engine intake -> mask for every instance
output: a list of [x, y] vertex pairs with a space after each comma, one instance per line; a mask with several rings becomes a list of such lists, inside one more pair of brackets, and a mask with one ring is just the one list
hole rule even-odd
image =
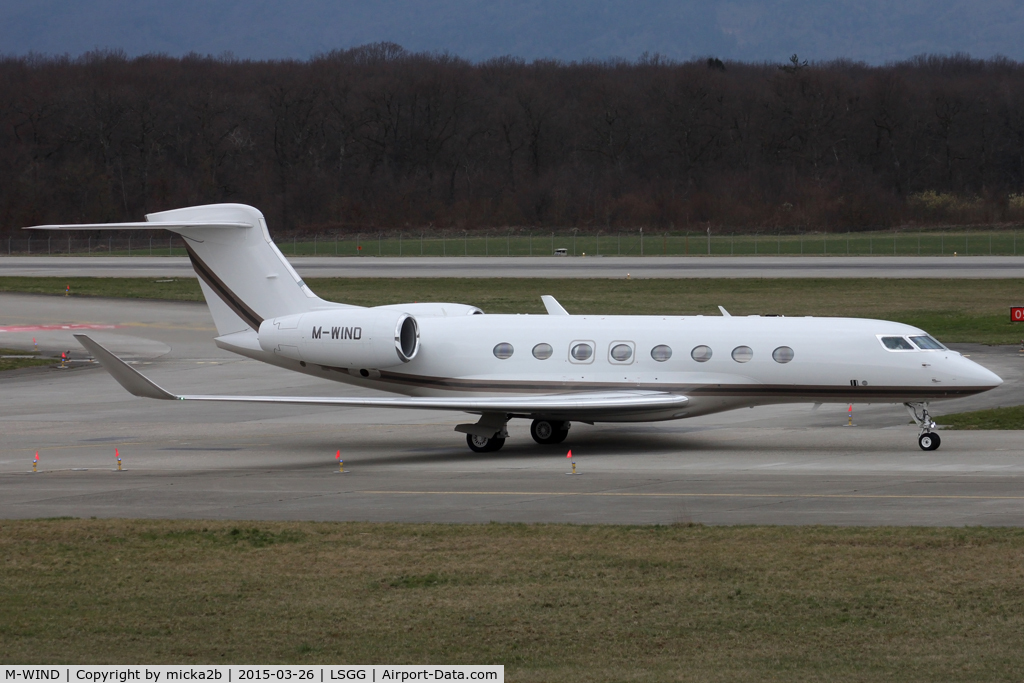
[[259, 343], [263, 350], [286, 358], [334, 367], [355, 368], [385, 368], [412, 361], [419, 351], [419, 325], [414, 317], [400, 310], [379, 308], [361, 309], [346, 309], [319, 311], [280, 317], [264, 321], [259, 328]]

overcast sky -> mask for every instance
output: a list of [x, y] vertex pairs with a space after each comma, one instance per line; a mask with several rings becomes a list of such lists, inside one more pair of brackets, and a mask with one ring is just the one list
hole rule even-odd
[[678, 59], [714, 55], [724, 59], [784, 61], [793, 53], [812, 60], [844, 58], [877, 64], [925, 53], [965, 52], [984, 58], [1000, 55], [1024, 61], [1024, 1], [1013, 0], [377, 0], [0, 0], [0, 54], [21, 55], [29, 52], [78, 55], [92, 49], [121, 49], [133, 56], [153, 52], [180, 55], [192, 52], [217, 55], [229, 52], [240, 58], [307, 58], [315, 54], [380, 41], [392, 41], [414, 51], [444, 51], [476, 61], [502, 55], [569, 60], [619, 58], [635, 59], [646, 51]]

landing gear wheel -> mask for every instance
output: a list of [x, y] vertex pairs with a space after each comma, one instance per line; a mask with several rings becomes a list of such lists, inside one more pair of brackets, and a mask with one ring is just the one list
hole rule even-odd
[[534, 420], [531, 425], [531, 436], [538, 444], [548, 444], [553, 443], [552, 439], [555, 435], [557, 431], [553, 422], [542, 420]]
[[505, 442], [505, 438], [497, 437], [486, 437], [469, 434], [467, 434], [467, 443], [470, 449], [477, 453], [494, 452], [500, 450], [503, 446]]
[[531, 426], [531, 436], [537, 443], [546, 445], [562, 443], [567, 437], [568, 433], [568, 423], [556, 421], [540, 420], [534, 420]]
[[927, 451], [933, 451], [938, 449], [941, 443], [941, 439], [937, 433], [931, 432], [927, 432], [919, 435], [919, 445], [922, 450]]

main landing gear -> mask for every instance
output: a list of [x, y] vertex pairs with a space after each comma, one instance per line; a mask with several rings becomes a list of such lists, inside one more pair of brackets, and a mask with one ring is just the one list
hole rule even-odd
[[471, 434], [467, 434], [467, 443], [470, 449], [477, 453], [494, 452], [500, 450], [503, 446], [506, 440], [504, 437], [497, 435], [490, 437], [482, 436]]
[[562, 421], [534, 420], [531, 426], [531, 436], [537, 443], [546, 445], [562, 443], [567, 437], [569, 431], [570, 423]]
[[[473, 452], [480, 453], [496, 452], [503, 447], [508, 436], [506, 427], [509, 416], [502, 414], [484, 414], [477, 423], [458, 425], [455, 430], [467, 433], [466, 441], [469, 447]], [[531, 435], [536, 442], [540, 444], [550, 445], [562, 443], [567, 437], [570, 426], [569, 421], [539, 419], [532, 422], [531, 429]]]
[[[933, 451], [938, 449], [941, 444], [941, 439], [938, 433], [933, 431], [936, 427], [935, 422], [931, 419], [927, 408], [927, 404], [907, 403], [905, 406], [915, 422], [920, 428], [918, 439], [919, 447], [925, 451]], [[917, 413], [920, 408], [920, 415]]]

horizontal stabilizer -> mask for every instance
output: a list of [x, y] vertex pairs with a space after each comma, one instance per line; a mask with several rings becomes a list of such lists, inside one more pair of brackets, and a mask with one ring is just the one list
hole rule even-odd
[[169, 230], [203, 228], [253, 228], [252, 224], [240, 222], [204, 222], [200, 221], [188, 222], [177, 221], [173, 222], [144, 222], [105, 223], [83, 224], [60, 224], [31, 226], [23, 229], [30, 230], [124, 230], [147, 229], [165, 229]]
[[684, 407], [688, 401], [686, 397], [671, 393], [643, 391], [593, 392], [506, 397], [367, 397], [363, 398], [345, 397], [237, 396], [215, 395], [177, 395], [169, 393], [135, 370], [86, 335], [78, 334], [76, 338], [126, 390], [137, 396], [152, 398], [191, 401], [233, 402], [352, 407], [371, 407], [440, 410], [482, 413], [572, 414], [581, 415], [608, 412], [639, 412], [668, 410]]

